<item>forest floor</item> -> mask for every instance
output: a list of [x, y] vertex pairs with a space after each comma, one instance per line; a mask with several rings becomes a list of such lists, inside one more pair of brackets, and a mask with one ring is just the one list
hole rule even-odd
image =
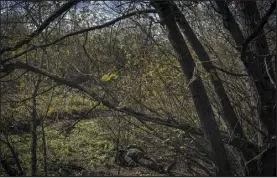
[[[72, 176], [76, 175], [85, 176], [167, 176], [166, 174], [162, 174], [148, 169], [140, 166], [136, 167], [122, 167], [115, 164], [114, 160], [115, 154], [114, 150], [110, 149], [114, 144], [108, 140], [101, 142], [101, 138], [105, 137], [107, 133], [101, 131], [97, 134], [91, 130], [91, 132], [83, 128], [88, 128], [90, 124], [91, 126], [98, 123], [94, 120], [92, 121], [86, 121], [80, 122], [80, 124], [75, 127], [69, 135], [65, 132], [66, 137], [74, 140], [75, 137], [80, 137], [75, 134], [84, 135], [89, 134], [89, 136], [95, 144], [92, 144], [89, 141], [86, 145], [75, 143], [75, 147], [82, 147], [81, 151], [82, 150], [91, 150], [91, 154], [89, 156], [94, 162], [92, 166], [85, 165], [89, 162], [87, 159], [82, 161], [77, 159], [73, 161], [70, 161], [71, 158], [82, 157], [87, 157], [86, 153], [79, 152], [75, 155], [74, 153], [69, 157], [65, 158], [64, 161], [69, 163], [59, 167], [63, 167], [63, 171], [59, 170], [60, 176]], [[180, 156], [176, 156], [176, 153], [170, 149], [168, 145], [161, 146], [163, 145], [158, 146], [158, 151], [155, 142], [155, 138], [149, 135], [140, 138], [136, 141], [144, 142], [141, 146], [149, 157], [153, 158], [160, 164], [165, 166], [171, 164], [177, 158], [177, 162], [176, 166], [172, 172], [176, 176], [188, 176], [186, 166], [183, 159], [186, 159]], [[68, 120], [54, 123], [52, 127], [59, 130], [69, 123], [74, 123], [74, 120]], [[72, 149], [69, 149], [69, 151], [74, 152]], [[75, 166], [76, 170], [77, 171], [73, 171]], [[94, 133], [94, 137], [90, 134]], [[102, 146], [106, 144], [110, 146]], [[72, 141], [68, 140], [69, 144]], [[66, 142], [63, 147], [66, 147]], [[97, 143], [99, 147], [95, 146]], [[82, 129], [82, 132], [79, 130]]]
[[[143, 167], [119, 167], [115, 162], [115, 148], [116, 124], [116, 119], [110, 115], [112, 113], [106, 112], [99, 116], [100, 111], [80, 119], [80, 116], [86, 112], [83, 111], [73, 113], [54, 114], [45, 121], [45, 129], [47, 145], [48, 176], [168, 176]], [[136, 127], [133, 127], [127, 132], [122, 136], [126, 137], [126, 133], [128, 138], [125, 138], [125, 142], [120, 144], [126, 147], [131, 144], [139, 145], [147, 154], [150, 157], [156, 160], [159, 165], [167, 166], [176, 161], [176, 164], [172, 170], [173, 176], [194, 176], [193, 169], [189, 169], [185, 154], [181, 154], [177, 154], [175, 148], [171, 145], [154, 135], [148, 134]], [[30, 150], [31, 140], [31, 134], [27, 132], [21, 134], [15, 134], [12, 136], [13, 144], [20, 156], [21, 163], [24, 170], [30, 170], [31, 162]], [[41, 132], [41, 128], [39, 125], [38, 130], [38, 147], [37, 151], [38, 163], [38, 175], [43, 175], [43, 150]], [[28, 171], [27, 175], [31, 174]], [[187, 151], [183, 150], [184, 153]]]

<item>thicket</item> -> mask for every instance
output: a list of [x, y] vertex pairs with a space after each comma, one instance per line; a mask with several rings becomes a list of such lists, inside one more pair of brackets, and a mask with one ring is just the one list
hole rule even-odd
[[19, 1], [1, 1], [1, 27], [0, 70], [1, 74], [0, 99], [0, 123], [1, 127], [0, 148], [1, 164], [0, 175], [55, 176], [90, 176], [113, 175], [146, 176], [163, 174], [143, 167], [127, 168], [115, 164], [114, 157], [119, 149], [134, 145], [142, 148], [162, 166], [174, 164], [171, 174], [175, 176], [269, 176], [276, 175], [276, 76], [276, 16], [275, 11], [277, 1], [207, 1], [201, 2], [191, 1], [125, 1], [76, 1], [43, 1], [39, 2]]

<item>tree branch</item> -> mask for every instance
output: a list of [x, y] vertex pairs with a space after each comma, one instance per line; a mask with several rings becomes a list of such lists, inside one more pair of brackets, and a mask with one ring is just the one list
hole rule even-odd
[[69, 87], [77, 89], [89, 95], [91, 98], [113, 110], [133, 116], [139, 120], [150, 122], [157, 124], [166, 126], [192, 132], [193, 133], [202, 135], [202, 131], [188, 124], [178, 124], [174, 123], [166, 122], [166, 119], [156, 117], [152, 117], [147, 115], [143, 113], [137, 112], [134, 110], [130, 108], [123, 106], [125, 107], [119, 107], [112, 103], [98, 96], [95, 92], [91, 91], [87, 88], [76, 83], [72, 81], [62, 78], [47, 71], [19, 61], [16, 61], [18, 62], [8, 64], [9, 66], [13, 65], [15, 67], [13, 68], [21, 69], [25, 69], [32, 72], [45, 76], [55, 81], [56, 83], [69, 86]]
[[[183, 124], [177, 123], [167, 122], [165, 118], [153, 117], [146, 114], [142, 113], [136, 111], [131, 108], [125, 107], [119, 107], [112, 103], [98, 96], [95, 92], [91, 91], [87, 88], [76, 83], [72, 81], [62, 78], [47, 71], [18, 61], [18, 62], [8, 64], [6, 64], [10, 66], [12, 65], [17, 69], [25, 69], [32, 72], [45, 76], [55, 81], [56, 83], [69, 86], [70, 87], [77, 89], [87, 94], [93, 99], [102, 104], [110, 109], [132, 116], [141, 121], [151, 122], [152, 123], [173, 128], [181, 130], [194, 135], [203, 136], [204, 134], [202, 130], [198, 128], [194, 127], [189, 124], [181, 123]], [[248, 141], [235, 136], [230, 141], [227, 133], [221, 133], [222, 135], [223, 141], [228, 144], [230, 144], [240, 149], [250, 148], [256, 151], [257, 151], [257, 149], [255, 145]]]
[[94, 30], [99, 29], [101, 29], [112, 25], [119, 21], [123, 20], [134, 15], [142, 14], [147, 13], [153, 13], [157, 12], [153, 9], [145, 9], [147, 10], [142, 10], [126, 14], [123, 15], [105, 23], [104, 24], [92, 27], [91, 27], [84, 29], [71, 33], [68, 34], [50, 43], [43, 45], [37, 47], [47, 47], [65, 39], [71, 36], [77, 35], [80, 34]]
[[66, 11], [70, 9], [73, 6], [77, 4], [80, 0], [71, 0], [65, 4], [59, 9], [49, 17], [33, 32], [25, 38], [17, 43], [14, 47], [9, 47], [3, 48], [0, 52], [0, 54], [4, 54], [2, 53], [9, 51], [13, 51], [23, 46], [24, 45], [29, 43], [33, 38], [37, 36], [52, 22], [62, 14]]
[[234, 73], [221, 68], [214, 66], [212, 68], [216, 69], [224, 73], [235, 76], [239, 77], [246, 76], [250, 76], [247, 74]]
[[[57, 43], [58, 42], [63, 40], [69, 37], [80, 34], [95, 30], [104, 28], [112, 25], [115, 24], [115, 23], [125, 19], [134, 15], [148, 13], [155, 13], [157, 12], [153, 9], [145, 9], [147, 10], [142, 10], [126, 14], [123, 15], [114, 19], [103, 24], [91, 27], [74, 32], [68, 34], [64, 36], [63, 36], [56, 40], [47, 44], [37, 46], [33, 46], [30, 48], [12, 57], [8, 58], [4, 60], [1, 61], [3, 61], [2, 64], [12, 59], [17, 58], [26, 53], [27, 52], [31, 51], [35, 49], [41, 48], [45, 48]], [[1, 55], [1, 51], [0, 53]]]

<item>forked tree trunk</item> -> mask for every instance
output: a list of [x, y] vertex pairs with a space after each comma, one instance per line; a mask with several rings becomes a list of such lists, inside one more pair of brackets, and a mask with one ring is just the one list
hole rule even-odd
[[237, 136], [237, 135], [243, 138], [245, 138], [245, 136], [242, 128], [229, 99], [222, 83], [215, 69], [215, 67], [209, 57], [208, 54], [188, 23], [185, 17], [173, 1], [171, 4], [169, 1], [167, 5], [172, 7], [175, 14], [176, 20], [181, 29], [182, 32], [187, 38], [200, 60], [202, 65], [205, 69], [210, 75], [210, 78], [212, 83], [219, 98], [223, 113], [223, 118], [225, 121], [227, 125], [229, 133]]
[[[206, 51], [201, 43], [198, 39], [188, 23], [185, 17], [176, 5], [176, 4], [168, 2], [168, 6], [171, 6], [176, 15], [176, 20], [180, 27], [183, 33], [187, 38], [202, 63], [202, 65], [205, 69], [210, 75], [211, 81], [220, 100], [223, 112], [223, 118], [227, 124], [229, 131], [231, 135], [239, 136], [246, 139], [242, 128], [229, 99], [227, 95], [223, 85], [218, 75], [215, 70], [215, 68]], [[239, 151], [241, 151], [246, 161], [248, 161], [255, 156], [251, 150], [243, 149]], [[257, 167], [255, 162], [252, 162], [246, 166], [246, 171], [252, 174], [256, 174]]]
[[[259, 118], [264, 125], [267, 129], [269, 135], [276, 135], [276, 114], [274, 106], [275, 102], [276, 95], [276, 91], [271, 82], [267, 74], [266, 70], [265, 65], [261, 65], [261, 58], [255, 58], [253, 53], [249, 49], [246, 52], [246, 57], [241, 59], [247, 71], [253, 80], [259, 96], [261, 111], [260, 118]], [[245, 41], [245, 39], [241, 30], [234, 18], [229, 9], [226, 5], [224, 1], [215, 1], [223, 18], [223, 22], [225, 27], [230, 33], [234, 40], [239, 50], [242, 47]], [[256, 163], [256, 160], [253, 160], [251, 164], [253, 165], [250, 171], [250, 175], [254, 176], [258, 174]], [[258, 53], [262, 51], [264, 52], [269, 49], [265, 46], [264, 50], [257, 49], [260, 44], [256, 44], [255, 47]], [[263, 45], [265, 45], [266, 41], [262, 40]], [[251, 26], [255, 29], [257, 27]], [[276, 160], [274, 164], [276, 165]]]
[[194, 81], [190, 82], [189, 89], [193, 96], [193, 100], [200, 120], [201, 125], [204, 131], [205, 137], [210, 141], [212, 150], [212, 155], [215, 163], [217, 167], [216, 174], [218, 176], [231, 176], [230, 167], [224, 146], [222, 142], [220, 133], [217, 125], [215, 119], [213, 111], [203, 84], [199, 76], [194, 76], [195, 64], [190, 53], [183, 37], [174, 19], [173, 12], [170, 8], [166, 5], [167, 3], [163, 1], [155, 1], [150, 3], [155, 8], [159, 15], [161, 19], [167, 28], [169, 33], [169, 38], [174, 49], [179, 57], [179, 62], [181, 66], [183, 72], [188, 81], [195, 77], [196, 77]]
[[[267, 129], [268, 133], [271, 135], [276, 135], [276, 122], [275, 117], [276, 119], [276, 113], [274, 107], [276, 95], [276, 91], [270, 80], [270, 79], [267, 73], [267, 70], [264, 64], [264, 59], [254, 57], [254, 55], [251, 51], [247, 50], [246, 53], [246, 58], [242, 60], [247, 71], [252, 78], [255, 84], [258, 94], [259, 94], [261, 111], [260, 119]], [[239, 27], [231, 13], [228, 7], [225, 5], [224, 1], [216, 1], [218, 7], [222, 14], [224, 23], [227, 28], [226, 28], [231, 34], [234, 40], [235, 40], [236, 46], [240, 47], [244, 44], [245, 39]], [[257, 60], [258, 58], [258, 62], [254, 62]]]
[[[271, 80], [275, 82], [275, 78], [273, 70], [273, 65], [271, 61], [272, 57], [270, 53], [268, 45], [265, 34], [263, 29], [263, 27], [257, 35], [257, 38], [253, 41], [254, 45], [254, 50], [253, 48], [255, 58], [257, 62], [258, 70], [257, 72], [261, 73], [261, 77], [263, 78], [265, 85], [264, 86], [264, 90], [260, 92], [261, 96], [260, 101], [261, 99], [261, 114], [260, 116], [262, 121], [266, 127], [270, 135], [276, 135], [276, 115], [274, 111], [275, 98], [276, 92], [272, 84]], [[260, 14], [255, 1], [242, 1], [236, 3], [238, 7], [242, 13], [244, 18], [243, 19], [246, 25], [243, 27], [249, 32], [248, 36], [253, 33], [253, 32], [257, 27], [261, 20]]]

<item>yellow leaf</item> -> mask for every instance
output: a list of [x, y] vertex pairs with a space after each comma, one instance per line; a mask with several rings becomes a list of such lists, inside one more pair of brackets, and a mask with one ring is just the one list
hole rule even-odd
[[100, 80], [103, 82], [105, 82], [109, 81], [113, 79], [117, 79], [118, 76], [114, 73], [110, 73], [112, 74], [106, 74], [102, 76]]
[[47, 111], [47, 115], [50, 115], [56, 111], [54, 107], [49, 107], [49, 110]]

